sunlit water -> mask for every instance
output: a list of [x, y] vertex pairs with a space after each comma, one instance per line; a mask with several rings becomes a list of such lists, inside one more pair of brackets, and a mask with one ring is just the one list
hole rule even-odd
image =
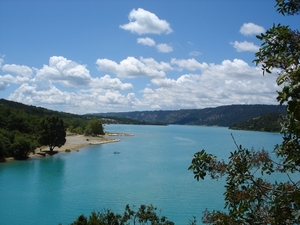
[[[105, 130], [113, 132], [120, 132], [131, 133], [135, 135], [130, 137], [119, 137], [122, 142], [87, 147], [83, 149], [69, 153], [60, 153], [55, 156], [24, 161], [17, 161], [0, 164], [0, 224], [16, 225], [25, 224], [38, 225], [43, 224], [47, 225], [70, 224], [81, 214], [89, 215], [93, 211], [103, 211], [103, 209], [110, 209], [115, 212], [122, 213], [127, 204], [138, 206], [142, 204], [152, 204], [161, 210], [161, 215], [165, 215], [176, 224], [188, 224], [189, 220], [196, 216], [199, 225], [201, 220], [203, 209], [223, 209], [224, 180], [214, 181], [208, 179], [198, 182], [194, 180], [192, 172], [187, 170], [195, 152], [205, 149], [221, 158], [228, 158], [229, 152], [236, 149], [231, 133], [233, 134], [237, 143], [249, 148], [273, 150], [275, 144], [281, 142], [281, 135], [273, 133], [234, 131], [226, 128], [193, 126], [145, 126], [123, 125], [106, 125]], [[112, 154], [118, 150], [121, 154]]]

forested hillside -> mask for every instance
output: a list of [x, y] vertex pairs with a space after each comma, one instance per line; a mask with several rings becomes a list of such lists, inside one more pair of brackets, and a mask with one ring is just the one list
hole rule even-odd
[[261, 116], [253, 118], [238, 124], [235, 124], [229, 127], [229, 129], [242, 130], [251, 130], [255, 131], [272, 132], [280, 132], [282, 127], [281, 125], [286, 119], [286, 115], [275, 112], [267, 114], [265, 114]]
[[41, 124], [42, 120], [46, 118], [54, 115], [63, 121], [64, 129], [72, 133], [83, 134], [90, 134], [94, 132], [89, 131], [89, 124], [92, 120], [96, 120], [106, 123], [133, 124], [151, 124], [146, 122], [125, 118], [117, 118], [113, 117], [105, 118], [94, 115], [86, 116], [88, 115], [79, 115], [68, 113], [55, 111], [39, 107], [26, 105], [21, 103], [0, 99], [0, 161], [4, 161], [7, 157], [13, 157], [16, 159], [26, 159], [27, 155], [38, 147], [40, 146], [39, 137], [40, 139], [42, 129]]
[[40, 146], [39, 139], [42, 128], [41, 127], [41, 121], [48, 116], [56, 115], [63, 120], [65, 130], [69, 130], [72, 132], [83, 133], [88, 122], [88, 118], [73, 114], [54, 111], [39, 107], [25, 105], [25, 104], [0, 99], [0, 161], [2, 161], [8, 157], [13, 157], [17, 159], [25, 159], [28, 154]]
[[159, 122], [169, 124], [192, 125], [220, 126], [228, 127], [248, 120], [254, 118], [267, 114], [275, 112], [281, 114], [286, 114], [286, 107], [277, 105], [230, 105], [228, 106], [222, 106], [214, 108], [196, 109], [186, 109], [170, 111], [162, 111], [164, 110], [156, 111], [150, 111], [110, 113], [100, 113], [95, 115], [107, 116], [111, 116], [127, 118], [139, 120], [149, 122]]

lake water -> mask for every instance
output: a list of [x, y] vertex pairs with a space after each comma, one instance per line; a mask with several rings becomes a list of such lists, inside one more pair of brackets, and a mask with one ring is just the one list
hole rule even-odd
[[[228, 158], [229, 152], [235, 150], [236, 148], [231, 136], [233, 134], [237, 143], [249, 148], [273, 150], [274, 145], [281, 142], [281, 134], [241, 131], [236, 131], [218, 127], [184, 126], [175, 125], [169, 126], [112, 125], [105, 125], [105, 131], [131, 133], [135, 135], [130, 137], [119, 137], [121, 142], [87, 147], [83, 149], [69, 153], [60, 153], [55, 156], [24, 161], [17, 161], [0, 164], [0, 224], [18, 225], [22, 224], [45, 225], [70, 224], [81, 214], [89, 215], [93, 211], [101, 211], [105, 209], [110, 209], [115, 212], [122, 213], [127, 204], [138, 206], [143, 204], [156, 206], [168, 219], [180, 225], [187, 224], [193, 216], [197, 216], [197, 224], [201, 224], [202, 212], [206, 209], [223, 209], [223, 202], [224, 180], [214, 181], [208, 179], [198, 182], [194, 180], [192, 172], [187, 170], [191, 162], [194, 153], [203, 149], [222, 158]], [[112, 154], [118, 150], [121, 154]]]

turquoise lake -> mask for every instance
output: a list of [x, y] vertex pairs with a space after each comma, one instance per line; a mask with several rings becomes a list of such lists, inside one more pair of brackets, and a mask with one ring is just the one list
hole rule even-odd
[[[194, 153], [203, 149], [224, 159], [228, 158], [230, 151], [234, 151], [236, 148], [231, 136], [231, 132], [237, 143], [249, 148], [273, 150], [275, 145], [281, 142], [281, 135], [274, 133], [255, 132], [230, 130], [222, 127], [184, 126], [177, 125], [165, 126], [118, 125], [105, 125], [105, 131], [130, 133], [136, 135], [128, 137], [118, 137], [121, 142], [86, 147], [70, 153], [62, 153], [49, 157], [24, 161], [16, 161], [0, 164], [0, 224], [15, 225], [27, 224], [36, 225], [44, 225], [70, 224], [81, 214], [89, 215], [93, 211], [102, 211], [106, 208], [118, 213], [123, 213], [126, 203], [137, 207], [143, 204], [156, 206], [168, 219], [180, 225], [188, 224], [189, 220], [196, 216], [197, 224], [201, 224], [202, 212], [206, 209], [223, 209], [224, 180], [215, 181], [208, 179], [198, 182], [194, 180], [192, 172], [187, 170], [191, 162]], [[118, 150], [121, 154], [112, 154]]]

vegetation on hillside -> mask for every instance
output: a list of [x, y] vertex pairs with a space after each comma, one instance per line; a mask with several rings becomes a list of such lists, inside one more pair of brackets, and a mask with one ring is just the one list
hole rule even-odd
[[[50, 151], [57, 147], [62, 146], [65, 142], [66, 130], [73, 132], [83, 133], [89, 120], [88, 118], [82, 116], [45, 109], [40, 107], [30, 106], [15, 102], [2, 99], [0, 101], [0, 161], [5, 161], [5, 158], [12, 157], [16, 159], [26, 159], [29, 153], [34, 152], [37, 147], [41, 147], [43, 145], [49, 145]], [[50, 123], [51, 118], [54, 119], [54, 123]]]
[[65, 143], [66, 131], [71, 133], [91, 135], [95, 135], [104, 134], [104, 129], [101, 123], [136, 124], [154, 124], [125, 118], [124, 119], [108, 117], [110, 118], [94, 116], [96, 115], [79, 115], [51, 110], [40, 107], [26, 105], [21, 103], [0, 99], [0, 161], [5, 161], [5, 158], [12, 157], [16, 159], [26, 159], [29, 153], [34, 152], [36, 148], [47, 145], [51, 153], [55, 147], [60, 147]]
[[158, 122], [168, 124], [191, 125], [219, 126], [228, 127], [245, 121], [266, 114], [274, 112], [284, 114], [286, 113], [286, 109], [284, 106], [276, 105], [230, 105], [226, 106], [220, 106], [215, 108], [193, 109], [170, 110], [148, 111], [144, 111], [112, 113], [105, 113], [93, 114], [95, 115], [108, 116], [112, 116], [120, 118], [126, 118], [149, 122], [153, 123]]
[[280, 114], [275, 112], [273, 113], [265, 114], [259, 117], [253, 118], [238, 124], [235, 124], [229, 127], [229, 129], [240, 130], [263, 131], [261, 132], [280, 132], [281, 130], [281, 124], [285, 121], [286, 117], [286, 115]]

